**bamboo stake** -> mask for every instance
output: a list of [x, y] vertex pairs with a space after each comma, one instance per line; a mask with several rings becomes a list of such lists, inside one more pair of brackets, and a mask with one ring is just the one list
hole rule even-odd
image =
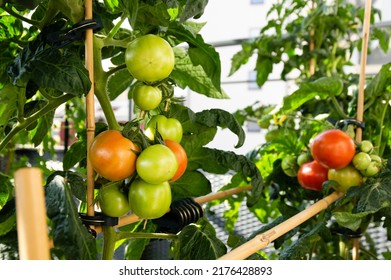
[[334, 192], [320, 200], [306, 209], [271, 229], [263, 233], [258, 235], [252, 239], [219, 258], [219, 260], [241, 260], [245, 259], [256, 252], [266, 247], [273, 241], [284, 234], [301, 224], [328, 207], [331, 204], [344, 195], [340, 192]]
[[[213, 200], [224, 198], [247, 190], [251, 190], [253, 188], [250, 186], [242, 186], [244, 187], [239, 187], [213, 193], [203, 196], [195, 198], [194, 197], [194, 201], [200, 204], [203, 204], [209, 202]], [[135, 214], [131, 214], [123, 217], [120, 217], [118, 223], [115, 227], [119, 227], [131, 224], [139, 221], [143, 219], [140, 218]], [[96, 227], [95, 230], [98, 233], [102, 231], [101, 227]]]
[[[368, 48], [369, 34], [370, 27], [371, 21], [371, 0], [367, 0], [365, 6], [365, 10], [363, 26], [362, 41], [361, 62], [360, 60], [361, 65], [360, 70], [358, 98], [357, 103], [357, 114], [356, 118], [359, 122], [363, 122], [364, 116], [364, 97], [366, 74], [366, 68]], [[359, 260], [359, 241], [358, 237], [353, 239], [352, 260]], [[360, 143], [362, 139], [362, 131], [361, 127], [356, 127], [356, 142]]]
[[[357, 106], [357, 120], [361, 122], [363, 121], [364, 101], [364, 91], [366, 76], [366, 67], [368, 47], [369, 34], [371, 14], [371, 0], [367, 0], [366, 2], [364, 19], [363, 28], [362, 40], [361, 63], [360, 71], [359, 88]], [[357, 127], [356, 132], [356, 141], [361, 143], [362, 137], [362, 129], [359, 127]]]
[[[94, 74], [93, 51], [93, 29], [86, 29], [85, 46], [85, 59], [86, 67], [89, 72], [89, 76], [91, 83], [91, 88], [89, 92], [86, 97], [86, 113], [87, 117], [86, 121], [87, 133], [87, 213], [90, 217], [94, 215], [94, 170], [89, 159], [89, 148], [94, 138], [95, 130], [95, 119], [94, 96]], [[92, 19], [93, 14], [92, 11], [92, 0], [85, 0], [85, 19]]]
[[20, 260], [50, 260], [50, 255], [48, 231], [46, 220], [46, 211], [44, 191], [42, 177], [42, 171], [37, 168], [21, 168], [14, 173], [15, 185], [16, 214], [17, 218], [17, 231], [19, 251], [19, 256]]

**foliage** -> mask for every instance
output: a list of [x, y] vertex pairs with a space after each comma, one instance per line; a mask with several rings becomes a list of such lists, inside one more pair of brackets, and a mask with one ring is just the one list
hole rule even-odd
[[[139, 259], [152, 238], [171, 240], [171, 257], [175, 259], [215, 259], [257, 235], [288, 219], [331, 192], [333, 182], [326, 182], [321, 193], [300, 188], [296, 177], [286, 175], [281, 166], [284, 157], [308, 153], [311, 139], [325, 129], [337, 127], [354, 134], [357, 127], [350, 122], [357, 114], [358, 75], [349, 71], [353, 53], [361, 48], [359, 35], [364, 13], [363, 8], [352, 5], [343, 0], [323, 1], [282, 0], [274, 4], [268, 13], [268, 24], [260, 30], [260, 37], [242, 43], [242, 50], [232, 57], [231, 76], [252, 57], [256, 56], [257, 83], [260, 87], [266, 83], [275, 65], [282, 64], [281, 79], [293, 79], [298, 88], [285, 97], [280, 107], [255, 104], [234, 114], [214, 108], [195, 113], [175, 97], [175, 88], [187, 88], [211, 98], [229, 98], [221, 86], [221, 67], [219, 55], [213, 46], [205, 42], [200, 33], [204, 24], [194, 20], [200, 18], [207, 7], [207, 0], [186, 1], [106, 0], [93, 2], [94, 17], [102, 25], [94, 30], [94, 78], [92, 82], [84, 65], [85, 53], [82, 33], [73, 29], [84, 17], [83, 0], [0, 1], [1, 24], [0, 41], [1, 59], [0, 68], [0, 155], [7, 163], [0, 176], [0, 259], [18, 259], [13, 171], [22, 166], [35, 165], [43, 168], [48, 222], [53, 243], [52, 259], [111, 259], [119, 247], [125, 247], [124, 259]], [[205, 216], [187, 225], [179, 232], [162, 232], [156, 220], [147, 220], [117, 227], [105, 226], [96, 228], [98, 236], [94, 237], [92, 229], [84, 226], [81, 218], [88, 208], [86, 197], [87, 134], [92, 129], [86, 127], [85, 96], [92, 88], [105, 117], [104, 121], [94, 123], [95, 135], [107, 129], [119, 130], [143, 149], [162, 140], [159, 135], [152, 141], [143, 136], [142, 129], [154, 115], [159, 114], [178, 119], [183, 127], [182, 145], [188, 157], [188, 166], [183, 176], [171, 184], [173, 201], [208, 195], [212, 190], [207, 174], [232, 174], [231, 180], [222, 190], [251, 185], [251, 191], [212, 201], [209, 206], [225, 202], [231, 207], [224, 213], [229, 240], [225, 243], [217, 238], [215, 229]], [[370, 240], [366, 231], [369, 224], [386, 229], [391, 241], [390, 171], [391, 140], [390, 89], [390, 64], [385, 64], [375, 76], [366, 79], [364, 116], [366, 125], [362, 137], [374, 143], [374, 153], [383, 158], [385, 164], [376, 176], [368, 178], [361, 186], [352, 188], [334, 205], [273, 241], [275, 251], [268, 256], [259, 252], [252, 255], [250, 259], [276, 258], [285, 259], [340, 259], [349, 257], [339, 245], [347, 236], [364, 235]], [[162, 90], [163, 100], [157, 109], [145, 112], [135, 109], [138, 118], [119, 123], [110, 104], [125, 92], [130, 100], [134, 89], [139, 83], [126, 69], [125, 50], [133, 40], [146, 34], [157, 34], [169, 42], [175, 52], [175, 67], [168, 78], [151, 84]], [[38, 157], [34, 163], [16, 158], [15, 149], [26, 144], [39, 149], [50, 150], [54, 160], [55, 142], [50, 133], [54, 123], [55, 113], [65, 106], [67, 119], [76, 125], [77, 139], [64, 153], [60, 170], [49, 168], [47, 158]], [[235, 148], [242, 147], [245, 137], [242, 125], [248, 119], [257, 120], [266, 133], [266, 141], [247, 156], [207, 147], [220, 128], [228, 129], [238, 138]], [[234, 225], [240, 218], [239, 210], [243, 201], [264, 226], [249, 236], [237, 236]], [[384, 51], [388, 50], [389, 30], [373, 28], [370, 39], [376, 40]], [[96, 175], [94, 183], [94, 196], [108, 181]], [[377, 258], [377, 251], [360, 250], [362, 258]], [[122, 183], [125, 192], [136, 177], [131, 176]], [[379, 10], [373, 10], [372, 20], [381, 15]], [[389, 258], [389, 253], [383, 253], [384, 258]], [[72, 34], [70, 41], [66, 34]]]
[[[93, 2], [94, 25], [93, 29], [94, 77], [92, 82], [85, 66], [84, 25], [84, 0], [44, 0], [31, 3], [23, 1], [1, 1], [0, 7], [2, 31], [0, 35], [0, 45], [2, 56], [0, 67], [0, 153], [7, 164], [1, 175], [0, 198], [0, 250], [2, 258], [17, 258], [15, 208], [12, 177], [15, 170], [24, 165], [38, 166], [44, 169], [47, 215], [53, 247], [51, 252], [53, 259], [80, 259], [113, 258], [115, 250], [121, 245], [127, 247], [124, 258], [139, 258], [150, 238], [178, 239], [175, 245], [176, 257], [181, 258], [215, 258], [226, 252], [226, 245], [217, 239], [212, 225], [204, 218], [196, 225], [188, 227], [186, 234], [177, 236], [172, 234], [160, 233], [150, 220], [138, 226], [126, 225], [116, 230], [105, 225], [96, 239], [92, 236], [93, 230], [84, 225], [82, 218], [88, 208], [86, 194], [87, 136], [85, 98], [94, 84], [95, 96], [105, 116], [105, 120], [94, 124], [95, 135], [107, 129], [119, 130], [143, 149], [154, 143], [144, 137], [142, 129], [154, 115], [161, 114], [178, 119], [182, 123], [184, 135], [181, 143], [188, 156], [188, 168], [182, 177], [171, 184], [172, 196], [175, 200], [206, 195], [211, 192], [211, 184], [204, 172], [222, 174], [232, 171], [252, 183], [253, 190], [248, 193], [249, 200], [256, 201], [262, 189], [262, 178], [255, 164], [249, 159], [234, 153], [204, 147], [215, 138], [218, 127], [226, 128], [239, 137], [236, 147], [242, 147], [245, 137], [243, 129], [231, 113], [216, 108], [195, 113], [185, 106], [174, 95], [175, 88], [187, 88], [211, 98], [229, 98], [221, 87], [221, 68], [219, 55], [212, 45], [207, 44], [199, 33], [204, 24], [193, 21], [202, 16], [208, 1], [203, 0], [191, 1], [115, 1], [109, 0]], [[141, 116], [122, 124], [116, 117], [111, 103], [124, 93], [131, 99], [134, 88], [140, 83], [126, 70], [125, 53], [128, 46], [133, 40], [147, 34], [156, 34], [168, 41], [175, 52], [175, 67], [168, 78], [151, 83], [162, 91], [162, 101], [159, 107], [148, 112], [134, 111]], [[65, 119], [75, 125], [77, 136], [74, 143], [66, 149], [60, 159], [61, 167], [53, 169], [45, 165], [50, 160], [43, 158], [36, 163], [31, 159], [16, 163], [15, 151], [24, 145], [36, 150], [50, 150], [49, 157], [55, 160], [56, 141], [51, 133], [56, 113], [65, 108]], [[203, 241], [205, 248], [213, 244], [215, 249], [197, 257], [186, 251], [189, 245], [194, 246]], [[94, 196], [107, 181], [97, 175], [95, 182]], [[129, 188], [134, 176], [124, 180], [124, 188]], [[189, 234], [195, 237], [190, 245], [187, 240]]]
[[[268, 24], [260, 30], [260, 36], [251, 41], [243, 41], [241, 50], [232, 57], [231, 75], [248, 62], [250, 57], [256, 56], [257, 83], [261, 88], [273, 70], [273, 65], [282, 64], [281, 79], [295, 81], [298, 88], [284, 98], [280, 106], [266, 106], [255, 104], [235, 113], [242, 122], [247, 120], [256, 121], [266, 132], [265, 141], [253, 154], [264, 179], [264, 199], [262, 216], [254, 212], [263, 223], [275, 224], [275, 218], [265, 217], [265, 213], [281, 213], [282, 217], [289, 217], [330, 193], [332, 189], [332, 182], [324, 183], [322, 192], [309, 191], [301, 188], [295, 176], [288, 176], [280, 166], [285, 157], [298, 157], [303, 154], [310, 155], [310, 144], [312, 139], [322, 131], [332, 128], [338, 128], [347, 132], [354, 138], [358, 123], [351, 121], [356, 118], [358, 102], [358, 75], [351, 71], [353, 53], [361, 50], [360, 28], [363, 22], [364, 8], [342, 1], [280, 1], [273, 5], [268, 14]], [[385, 227], [390, 241], [389, 205], [391, 197], [389, 192], [390, 158], [390, 145], [391, 135], [388, 129], [391, 120], [390, 109], [390, 89], [388, 85], [388, 77], [390, 73], [390, 64], [384, 64], [376, 75], [367, 77], [364, 95], [364, 117], [365, 127], [362, 131], [362, 140], [368, 140], [374, 143], [376, 154], [388, 162], [376, 176], [366, 179], [362, 185], [351, 189], [338, 201], [324, 212], [315, 216], [295, 229], [274, 241], [277, 259], [329, 259], [350, 258], [349, 251], [352, 245], [349, 240], [351, 236], [368, 236], [366, 232], [369, 225], [373, 227]], [[377, 41], [380, 48], [387, 53], [389, 44], [389, 29], [381, 29], [374, 27], [371, 30], [370, 42]], [[373, 246], [368, 250], [362, 245], [360, 258], [371, 259], [381, 256]], [[380, 10], [372, 10], [371, 22], [374, 23], [376, 16], [381, 17]], [[342, 250], [338, 245], [340, 241], [344, 241], [346, 250]], [[356, 143], [358, 148], [360, 139]]]

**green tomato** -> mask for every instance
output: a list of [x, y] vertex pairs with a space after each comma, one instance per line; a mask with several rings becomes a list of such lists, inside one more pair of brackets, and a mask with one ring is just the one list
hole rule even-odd
[[311, 162], [313, 160], [310, 154], [306, 152], [302, 152], [297, 158], [297, 164], [300, 166], [304, 164], [305, 163]]
[[364, 171], [363, 169], [361, 173], [366, 177], [370, 177], [374, 176], [379, 173], [380, 169], [378, 162], [372, 161]]
[[336, 182], [335, 188], [336, 190], [341, 192], [345, 192], [350, 188], [354, 186], [359, 186], [363, 183], [363, 178], [361, 174], [356, 168], [351, 165], [349, 165], [341, 169], [329, 169], [328, 174], [328, 180], [331, 180]]
[[375, 162], [379, 164], [380, 166], [382, 163], [382, 158], [380, 156], [373, 154], [371, 154], [370, 157], [372, 162]]
[[176, 174], [178, 167], [178, 162], [176, 157], [174, 153], [171, 149], [166, 146], [162, 144], [155, 144], [148, 147], [141, 152], [137, 159], [136, 164], [136, 169], [138, 174], [142, 179], [148, 183], [154, 184], [158, 184], [163, 182], [168, 181]]
[[154, 219], [158, 218], [162, 216], [169, 211], [172, 197], [171, 192], [171, 187], [167, 181], [157, 184], [152, 184], [148, 183], [141, 179], [137, 179], [133, 181], [130, 187], [128, 197], [131, 208], [134, 214], [143, 219]]
[[286, 175], [290, 177], [296, 177], [298, 169], [297, 160], [295, 156], [291, 155], [288, 155], [283, 158], [281, 163], [281, 167]]
[[137, 85], [134, 90], [133, 93], [133, 100], [135, 104], [136, 105], [142, 110], [147, 111], [152, 110], [158, 107], [162, 99], [162, 94], [161, 90], [157, 87], [155, 87], [147, 85]]
[[180, 121], [174, 118], [168, 118], [163, 115], [156, 115], [151, 118], [146, 127], [145, 132], [146, 136], [153, 141], [155, 139], [156, 129], [164, 140], [171, 140], [180, 143], [182, 138], [183, 132], [182, 123], [181, 125]]
[[363, 153], [368, 153], [368, 154], [372, 153], [373, 149], [373, 143], [372, 145], [371, 141], [367, 140], [363, 140], [359, 145], [360, 151], [365, 152]]
[[125, 53], [125, 62], [128, 70], [135, 79], [145, 82], [156, 82], [167, 78], [173, 70], [175, 63], [175, 57], [173, 49], [167, 41], [157, 35], [149, 34], [135, 39], [128, 46]]
[[126, 214], [131, 210], [128, 202], [128, 198], [126, 194], [122, 191], [120, 187], [120, 183], [116, 182], [117, 183], [112, 183], [104, 186], [100, 189], [98, 197], [98, 202], [102, 212], [107, 216], [116, 217], [120, 217]]
[[368, 167], [371, 162], [371, 158], [370, 155], [364, 152], [358, 152], [353, 158], [352, 162], [354, 167], [358, 169], [359, 170], [364, 170]]

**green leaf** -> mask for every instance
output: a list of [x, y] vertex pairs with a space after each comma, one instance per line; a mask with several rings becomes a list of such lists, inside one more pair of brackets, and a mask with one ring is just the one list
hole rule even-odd
[[47, 88], [51, 88], [77, 96], [88, 93], [91, 86], [88, 73], [84, 65], [80, 59], [76, 54], [69, 52], [62, 53], [60, 50], [53, 48], [46, 48], [44, 43], [37, 40], [28, 44], [18, 56], [10, 67], [8, 72], [11, 77], [13, 85], [25, 86], [29, 80], [33, 81], [40, 87]]
[[238, 136], [238, 142], [235, 146], [235, 148], [239, 148], [244, 144], [245, 138], [245, 133], [242, 127], [231, 113], [221, 109], [210, 109], [195, 113], [196, 118], [196, 122], [200, 123], [208, 127], [215, 127], [219, 126], [223, 128], [228, 128], [232, 132]]
[[383, 208], [390, 207], [391, 205], [391, 187], [390, 189], [391, 181], [391, 171], [387, 169], [384, 170], [375, 177], [369, 178], [367, 180], [363, 185], [354, 190], [358, 192], [357, 211], [358, 213], [363, 212], [374, 212], [378, 211]]
[[55, 112], [54, 110], [49, 112], [40, 118], [38, 120], [38, 126], [35, 128], [33, 138], [32, 136], [32, 141], [35, 147], [36, 147], [40, 144], [50, 131], [53, 124], [54, 114], [55, 116]]
[[299, 260], [308, 259], [312, 249], [313, 245], [322, 238], [318, 235], [321, 231], [326, 229], [326, 222], [321, 222], [316, 225], [311, 231], [299, 237], [300, 238], [290, 246], [286, 248], [281, 251], [279, 259], [282, 260]]
[[272, 72], [273, 68], [273, 61], [270, 57], [261, 55], [258, 55], [256, 66], [255, 68], [256, 72], [256, 81], [258, 86], [261, 87], [268, 79], [270, 73]]
[[114, 100], [115, 99], [127, 89], [131, 85], [133, 78], [130, 74], [129, 76], [129, 71], [126, 69], [121, 69], [121, 70], [110, 76], [108, 80], [107, 89], [107, 93], [109, 96], [110, 100]]
[[0, 212], [1, 213], [0, 218], [0, 237], [5, 235], [12, 231], [12, 230], [16, 228], [16, 214], [15, 201], [14, 199], [10, 199], [2, 208]]
[[91, 85], [89, 78], [88, 72], [79, 57], [70, 52], [62, 53], [56, 49], [48, 49], [39, 54], [30, 61], [29, 67], [34, 70], [29, 73], [32, 80], [41, 87], [45, 87], [52, 88], [77, 96], [88, 93], [90, 89]]
[[367, 212], [354, 213], [348, 212], [334, 212], [333, 215], [339, 225], [345, 228], [347, 228], [353, 231], [355, 231], [359, 229], [362, 222], [365, 217], [373, 213]]
[[72, 168], [77, 164], [83, 161], [86, 157], [87, 145], [86, 141], [80, 140], [75, 142], [69, 147], [69, 148], [64, 155], [63, 162], [63, 168], [64, 170], [68, 170]]
[[183, 48], [174, 48], [176, 60], [175, 66], [173, 71], [170, 76], [176, 83], [180, 87], [183, 89], [187, 87], [196, 92], [204, 95], [208, 97], [219, 99], [225, 99], [229, 98], [224, 91], [217, 88], [214, 84], [210, 76], [206, 73], [204, 68], [200, 65], [194, 65], [190, 57]]
[[17, 110], [17, 104], [16, 104], [18, 93], [16, 87], [11, 84], [7, 84], [2, 88], [0, 90], [0, 117], [1, 115], [0, 122], [0, 139], [3, 138], [4, 129], [5, 129], [9, 122], [12, 117], [16, 114]]
[[18, 239], [16, 230], [14, 230], [3, 236], [0, 236], [0, 260], [19, 260], [18, 245]]
[[174, 259], [179, 260], [214, 260], [218, 258], [226, 253], [226, 247], [223, 242], [219, 240], [216, 236], [216, 232], [212, 225], [208, 222], [206, 218], [202, 218], [195, 224], [191, 224], [182, 229], [178, 236], [178, 239], [175, 240], [173, 245], [174, 251]]
[[81, 221], [75, 203], [71, 190], [70, 185], [66, 178], [59, 175], [56, 175], [48, 180], [45, 190], [46, 199], [47, 215], [52, 222], [51, 234], [53, 237], [54, 245], [55, 249], [62, 251], [66, 259], [93, 260], [97, 259], [97, 252], [95, 240]]
[[0, 172], [0, 212], [4, 206], [13, 196], [13, 185], [11, 184], [10, 177]]
[[86, 190], [87, 188], [85, 175], [71, 171], [55, 171], [48, 177], [47, 181], [50, 181], [57, 176], [60, 176], [65, 179], [73, 195], [78, 199], [83, 202], [86, 202]]
[[186, 42], [189, 46], [188, 51], [188, 55], [192, 64], [194, 67], [201, 66], [207, 77], [209, 77], [211, 83], [216, 90], [221, 91], [221, 64], [219, 55], [215, 48], [209, 44], [205, 43], [201, 35], [199, 34], [195, 34], [193, 29], [190, 28], [193, 26], [181, 25], [172, 23], [167, 32], [167, 36], [174, 36], [178, 40], [182, 42]]
[[283, 101], [283, 105], [279, 112], [287, 112], [292, 111], [298, 109], [302, 105], [311, 100], [315, 98], [325, 99], [332, 95], [336, 96], [342, 93], [343, 89], [343, 85], [342, 81], [338, 78], [334, 77], [323, 77], [311, 82], [307, 82], [301, 84], [299, 89], [294, 92], [290, 95], [286, 96]]
[[193, 18], [197, 19], [202, 16], [203, 13], [205, 8], [208, 3], [208, 0], [187, 0], [184, 8], [181, 14], [180, 21], [180, 22], [184, 22], [188, 19]]
[[368, 84], [365, 89], [365, 103], [366, 103], [377, 98], [378, 97], [382, 96], [389, 86], [391, 82], [391, 63], [386, 63], [388, 64], [383, 65], [380, 70], [373, 78]]
[[171, 184], [172, 186], [172, 201], [179, 199], [184, 198], [193, 198], [205, 195], [211, 192], [211, 184], [209, 180], [200, 172], [195, 170], [196, 171], [187, 171], [183, 174], [181, 178]]
[[232, 56], [231, 61], [231, 68], [228, 76], [232, 76], [234, 73], [238, 71], [241, 66], [247, 64], [250, 58], [253, 54], [254, 52], [255, 46], [252, 42], [244, 41], [242, 43], [242, 49]]
[[241, 174], [245, 181], [249, 180], [252, 187], [251, 194], [247, 199], [247, 206], [250, 207], [256, 203], [263, 190], [263, 180], [258, 168], [257, 167], [254, 162], [242, 155], [238, 155], [233, 152], [229, 151], [225, 151], [203, 147], [198, 150], [197, 149], [197, 153], [193, 153], [193, 160], [200, 164], [200, 165], [204, 171], [217, 174], [224, 174], [231, 170], [235, 171]]

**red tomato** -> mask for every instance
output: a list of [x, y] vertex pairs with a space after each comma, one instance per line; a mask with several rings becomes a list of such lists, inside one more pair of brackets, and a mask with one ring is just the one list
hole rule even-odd
[[298, 181], [301, 186], [305, 189], [317, 191], [321, 191], [323, 182], [325, 182], [328, 178], [328, 168], [325, 167], [320, 164], [316, 161], [315, 160], [304, 164], [300, 166], [297, 176]]
[[173, 177], [168, 181], [173, 182], [180, 178], [186, 170], [188, 161], [187, 155], [185, 151], [182, 146], [178, 143], [172, 140], [165, 140], [165, 145], [171, 149], [174, 153], [177, 159], [178, 163], [178, 167], [177, 171]]
[[355, 144], [353, 140], [349, 135], [342, 131], [337, 129], [330, 129], [319, 134], [314, 138], [311, 144], [311, 153], [314, 159], [327, 168], [340, 169], [348, 165], [352, 160], [355, 154], [356, 150]]

